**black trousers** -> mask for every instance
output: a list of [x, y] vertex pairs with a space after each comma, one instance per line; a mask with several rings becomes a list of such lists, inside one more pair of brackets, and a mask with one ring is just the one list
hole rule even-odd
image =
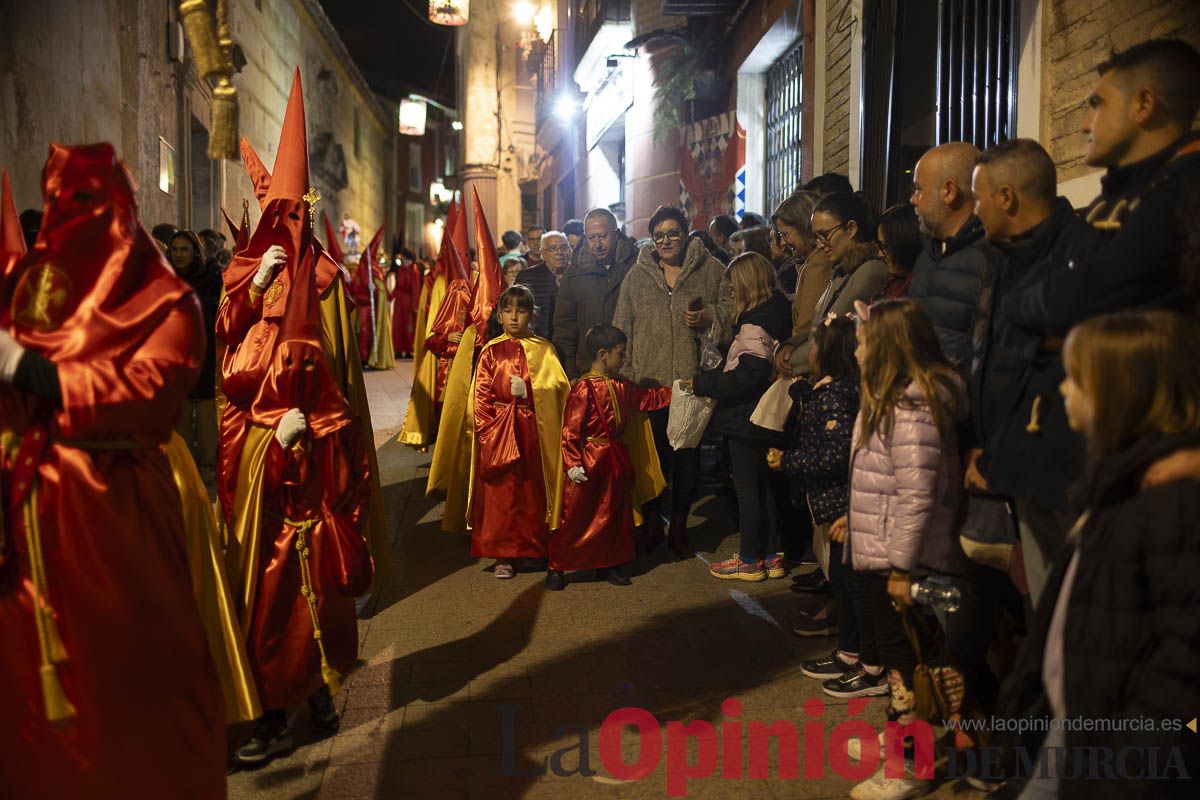
[[789, 560], [799, 562], [811, 545], [813, 533], [813, 526], [811, 514], [804, 499], [798, 497], [799, 505], [793, 503], [792, 494], [792, 480], [781, 472], [771, 470], [769, 478], [776, 501], [779, 529], [780, 548]]
[[[700, 472], [700, 455], [698, 447], [674, 451], [670, 445], [666, 434], [669, 409], [648, 412], [656, 450], [664, 476], [667, 480], [670, 494], [670, 506], [668, 511], [671, 516], [689, 513], [698, 488]], [[648, 517], [652, 514], [662, 515], [664, 494], [643, 505], [643, 514]]]
[[766, 459], [767, 444], [756, 440], [727, 438], [738, 508], [738, 516], [741, 539], [739, 554], [742, 560], [751, 563], [774, 556], [778, 549], [778, 511]]
[[[864, 592], [870, 603], [878, 656], [884, 667], [898, 672], [906, 687], [911, 689], [913, 684], [913, 673], [918, 663], [917, 656], [904, 629], [900, 613], [895, 610], [887, 590], [887, 573], [859, 572], [864, 579]], [[918, 619], [914, 627], [923, 657], [928, 662], [935, 653], [936, 639], [929, 624]], [[920, 610], [913, 610], [910, 614], [920, 614]]]
[[988, 665], [988, 652], [996, 635], [996, 620], [1003, 607], [1020, 609], [1020, 598], [1007, 574], [985, 566], [973, 564], [965, 574], [948, 577], [951, 584], [960, 591], [961, 601], [958, 611], [944, 615], [945, 642], [939, 662], [957, 667], [963, 674], [968, 689], [985, 709], [990, 709], [995, 702], [999, 689], [999, 681]]
[[[856, 613], [854, 583], [858, 578], [850, 565], [842, 563], [844, 548], [842, 543], [830, 542], [829, 563], [829, 577], [837, 610], [838, 628], [838, 647], [842, 652], [858, 654], [861, 658], [864, 651], [863, 635], [860, 626], [859, 619], [860, 615]], [[873, 639], [865, 645], [874, 652], [873, 631], [869, 631]], [[876, 656], [876, 660], [866, 660], [872, 666], [880, 664]]]

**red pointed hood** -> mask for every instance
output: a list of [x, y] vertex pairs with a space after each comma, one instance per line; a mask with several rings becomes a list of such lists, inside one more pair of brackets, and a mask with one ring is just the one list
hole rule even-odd
[[295, 72], [282, 127], [275, 163], [271, 172], [270, 185], [265, 199], [268, 204], [273, 199], [300, 200], [308, 193], [310, 187], [307, 136], [300, 72], [297, 66]]
[[255, 194], [261, 209], [265, 208], [267, 195], [271, 181], [271, 175], [246, 138], [242, 137], [240, 141], [240, 149], [244, 165], [251, 180]]
[[482, 342], [486, 341], [488, 321], [505, 286], [505, 282], [490, 229], [486, 221], [476, 189], [473, 198], [473, 202], [479, 270], [479, 275], [472, 302], [471, 318], [477, 329], [478, 341]]
[[135, 348], [192, 290], [172, 270], [138, 218], [133, 180], [110, 143], [69, 147], [53, 144], [43, 172], [43, 223], [31, 250], [19, 260], [4, 265], [0, 281], [0, 328], [10, 327], [20, 343], [57, 362], [89, 360], [93, 358], [116, 359]]
[[221, 213], [229, 231], [232, 239], [236, 240], [240, 236], [240, 231], [238, 226], [227, 213], [223, 206], [221, 208]]
[[323, 216], [326, 239], [325, 248], [330, 257], [340, 265], [345, 263], [345, 256], [335, 231], [333, 228], [328, 213]]
[[459, 260], [457, 266], [460, 271], [458, 277], [470, 281], [470, 268], [469, 245], [465, 209], [459, 214], [452, 227], [448, 222], [447, 229], [450, 233], [452, 242]]
[[6, 170], [0, 170], [0, 216], [0, 252], [16, 255], [24, 255], [27, 249], [11, 190]]
[[380, 249], [385, 227], [381, 225], [368, 244], [366, 250], [366, 258], [376, 279], [383, 280], [386, 272], [386, 260], [384, 266], [379, 265]]
[[431, 281], [440, 275], [446, 276], [449, 281], [453, 275], [453, 264], [451, 238], [450, 234], [458, 218], [464, 215], [458, 204], [456, 199], [452, 199], [451, 203], [448, 209], [443, 234], [436, 259], [430, 277]]

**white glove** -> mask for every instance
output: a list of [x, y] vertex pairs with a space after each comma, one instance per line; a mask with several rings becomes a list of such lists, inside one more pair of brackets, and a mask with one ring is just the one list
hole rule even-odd
[[306, 429], [306, 421], [303, 413], [298, 408], [292, 408], [283, 415], [276, 429], [275, 438], [285, 450], [290, 447], [294, 442]]
[[514, 375], [510, 377], [510, 387], [511, 393], [514, 398], [527, 398], [527, 388], [524, 379]]
[[20, 345], [7, 331], [0, 329], [0, 382], [11, 382], [19, 364], [25, 352], [25, 348]]
[[285, 263], [287, 258], [285, 249], [278, 245], [272, 245], [263, 255], [253, 281], [254, 285], [260, 289], [265, 289], [270, 283], [277, 269]]
[[577, 484], [587, 482], [587, 477], [584, 468], [580, 466], [568, 468], [567, 475], [572, 482]]

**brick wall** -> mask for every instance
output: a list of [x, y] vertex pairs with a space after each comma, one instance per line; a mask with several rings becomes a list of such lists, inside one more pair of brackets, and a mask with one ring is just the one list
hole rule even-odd
[[852, 0], [829, 0], [826, 13], [826, 100], [824, 120], [824, 156], [821, 171], [847, 174], [849, 170], [849, 120], [851, 99], [859, 97], [857, 90], [851, 92], [851, 50], [854, 26], [860, 24], [852, 6]]
[[1097, 78], [1095, 67], [1106, 58], [1112, 49], [1123, 49], [1150, 38], [1174, 35], [1200, 47], [1200, 4], [1193, 0], [1047, 0], [1043, 5], [1043, 37], [1041, 138], [1058, 166], [1060, 182], [1094, 171], [1082, 162], [1087, 142], [1080, 130], [1086, 107], [1086, 99]]

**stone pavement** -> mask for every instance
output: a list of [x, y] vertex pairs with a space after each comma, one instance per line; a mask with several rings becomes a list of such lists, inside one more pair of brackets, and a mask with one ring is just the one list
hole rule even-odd
[[[712, 776], [686, 782], [688, 798], [845, 798], [854, 782], [834, 776], [826, 760], [822, 779], [780, 779], [778, 745], [769, 747], [769, 778], [723, 778], [719, 752], [746, 752], [752, 722], [789, 721], [804, 734], [806, 722], [816, 729], [798, 744], [801, 776], [805, 771], [804, 745], [846, 719], [847, 704], [823, 696], [816, 681], [801, 676], [797, 664], [832, 647], [832, 639], [799, 640], [786, 629], [797, 603], [785, 579], [752, 584], [711, 579], [703, 561], [737, 552], [729, 498], [708, 495], [694, 506], [691, 522], [700, 556], [678, 563], [662, 552], [630, 571], [634, 584], [624, 589], [582, 578], [559, 594], [543, 591], [543, 573], [520, 574], [511, 582], [492, 579], [489, 561], [470, 558], [466, 536], [441, 533], [438, 503], [423, 496], [429, 458], [395, 442], [411, 384], [411, 362], [400, 362], [395, 370], [366, 376], [397, 568], [360, 611], [360, 662], [336, 700], [344, 716], [337, 736], [317, 739], [303, 709], [293, 714], [298, 749], [261, 770], [231, 773], [228, 794], [235, 800], [266, 798], [430, 798], [504, 800], [508, 798], [608, 798], [628, 800], [667, 797], [667, 737], [651, 749], [657, 728], [647, 727], [644, 756], [656, 766], [641, 780], [620, 780], [603, 767], [599, 729], [608, 714], [625, 706], [645, 709], [661, 723], [709, 721], [721, 737], [701, 754], [693, 741], [686, 754], [689, 765], [702, 756], [714, 761]], [[627, 731], [618, 742], [626, 764], [636, 763], [638, 736]], [[874, 699], [861, 716], [876, 727], [883, 719], [883, 699]], [[935, 796], [973, 798], [978, 794], [946, 783]], [[742, 712], [722, 713], [727, 698], [740, 700]]]

